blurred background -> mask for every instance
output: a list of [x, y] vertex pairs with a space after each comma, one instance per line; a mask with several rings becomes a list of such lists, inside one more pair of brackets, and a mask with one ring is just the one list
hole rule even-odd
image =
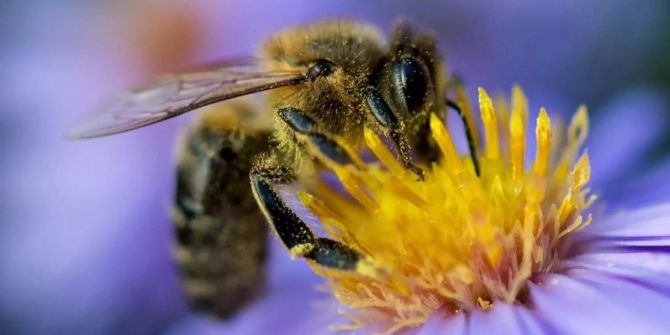
[[508, 92], [514, 82], [523, 86], [534, 110], [542, 104], [554, 114], [568, 116], [582, 103], [589, 105], [592, 117], [591, 154], [597, 191], [617, 197], [634, 178], [644, 177], [650, 192], [620, 201], [634, 206], [656, 200], [652, 176], [664, 175], [670, 141], [670, 4], [666, 1], [514, 1], [365, 1], [182, 1], [170, 0], [116, 1], [3, 1], [0, 5], [0, 72], [3, 83], [0, 94], [0, 332], [16, 334], [117, 334], [164, 333], [188, 315], [170, 258], [171, 233], [168, 215], [173, 185], [173, 141], [190, 117], [182, 117], [131, 133], [85, 142], [65, 142], [62, 137], [69, 125], [106, 98], [124, 88], [156, 74], [207, 61], [254, 54], [263, 38], [281, 28], [325, 18], [352, 18], [372, 22], [386, 33], [400, 16], [435, 32], [451, 70], [458, 73], [472, 89], [481, 85], [491, 92]]

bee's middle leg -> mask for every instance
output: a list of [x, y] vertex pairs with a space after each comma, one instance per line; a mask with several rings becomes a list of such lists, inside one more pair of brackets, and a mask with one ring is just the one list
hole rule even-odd
[[[252, 190], [260, 208], [274, 231], [283, 244], [289, 251], [292, 257], [302, 257], [327, 267], [343, 270], [355, 271], [364, 256], [357, 251], [342, 243], [327, 238], [317, 237], [303, 220], [290, 208], [286, 204], [276, 191], [275, 187], [293, 182], [296, 178], [295, 173], [289, 164], [282, 163], [278, 153], [262, 158], [255, 163], [250, 175]], [[316, 150], [325, 158], [342, 165], [350, 164], [352, 160], [345, 149], [340, 146], [331, 136], [318, 131], [316, 125], [309, 117], [299, 110], [289, 107], [277, 110], [279, 116], [299, 137], [303, 138], [312, 149]]]
[[360, 253], [344, 244], [327, 238], [317, 237], [308, 226], [284, 201], [275, 189], [278, 186], [293, 181], [294, 177], [289, 170], [284, 167], [273, 165], [274, 159], [270, 157], [260, 161], [252, 170], [250, 177], [252, 190], [258, 204], [276, 235], [288, 250], [292, 258], [301, 257], [315, 262], [323, 266], [344, 270], [354, 271], [363, 257]]

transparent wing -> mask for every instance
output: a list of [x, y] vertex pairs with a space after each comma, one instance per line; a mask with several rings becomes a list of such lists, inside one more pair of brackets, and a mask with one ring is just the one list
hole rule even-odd
[[181, 74], [164, 75], [145, 85], [119, 95], [94, 113], [80, 120], [68, 133], [67, 138], [80, 139], [99, 137], [123, 132], [139, 128], [171, 118], [207, 105], [236, 97], [279, 87], [299, 84], [305, 79], [303, 72], [293, 71], [270, 72], [261, 70], [256, 64], [228, 65], [205, 71]]

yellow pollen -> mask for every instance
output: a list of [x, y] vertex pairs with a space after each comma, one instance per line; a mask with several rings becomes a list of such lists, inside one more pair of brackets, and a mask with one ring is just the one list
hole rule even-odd
[[290, 256], [294, 259], [305, 255], [312, 251], [312, 250], [314, 246], [311, 244], [299, 244], [294, 246], [289, 250]]
[[474, 115], [472, 108], [471, 103], [464, 86], [460, 85], [456, 85], [455, 90], [456, 100], [457, 104], [461, 107], [466, 119], [467, 125], [471, 130], [474, 138], [475, 146], [479, 148], [479, 129], [475, 126]]
[[[590, 165], [588, 155], [580, 150], [588, 131], [587, 108], [580, 107], [564, 134], [557, 134], [561, 129], [553, 129], [547, 111], [542, 107], [534, 123], [536, 147], [535, 158], [528, 162], [526, 136], [530, 133], [528, 103], [521, 88], [514, 86], [510, 105], [498, 97], [495, 104], [484, 89], [478, 89], [484, 139], [480, 139], [476, 128], [472, 129], [480, 153], [481, 176], [476, 175], [468, 153], [458, 151], [454, 144], [453, 135], [435, 113], [429, 119], [431, 134], [441, 154], [439, 161], [425, 167], [425, 181], [417, 181], [415, 175], [407, 172], [378, 136], [370, 129], [365, 129], [364, 138], [369, 149], [378, 158], [378, 162], [345, 166], [330, 163], [326, 164], [335, 174], [348, 194], [344, 194], [325, 182], [321, 182], [298, 194], [300, 200], [320, 221], [328, 236], [357, 250], [362, 256], [354, 271], [335, 270], [310, 263], [315, 272], [327, 279], [334, 296], [352, 309], [344, 313], [354, 324], [342, 328], [350, 329], [366, 326], [366, 315], [386, 315], [390, 321], [388, 332], [419, 325], [435, 313], [451, 314], [476, 310], [489, 310], [499, 303], [525, 303], [527, 285], [534, 274], [554, 271], [561, 258], [568, 236], [591, 222], [591, 215], [585, 212], [596, 198], [589, 194]], [[463, 108], [468, 123], [475, 124], [470, 105], [464, 91], [457, 91], [457, 101]], [[297, 246], [290, 254], [297, 256], [309, 251]], [[506, 114], [499, 116], [495, 108], [503, 108]], [[362, 162], [355, 152], [351, 151], [356, 162]], [[561, 135], [562, 143], [555, 142]]]
[[533, 169], [535, 174], [542, 177], [546, 176], [551, 152], [551, 122], [545, 109], [541, 108], [539, 116], [537, 120], [536, 135], [537, 143], [535, 163]]
[[525, 132], [528, 114], [527, 109], [528, 108], [526, 99], [521, 90], [518, 86], [515, 86], [513, 91], [511, 119], [509, 129], [510, 137], [509, 154], [512, 170], [512, 175], [515, 181], [520, 180], [523, 176], [524, 170], [525, 148]]
[[485, 130], [486, 138], [485, 157], [490, 160], [494, 160], [499, 159], [500, 153], [497, 116], [493, 107], [493, 103], [491, 99], [483, 88], [479, 88], [479, 99], [481, 115]]

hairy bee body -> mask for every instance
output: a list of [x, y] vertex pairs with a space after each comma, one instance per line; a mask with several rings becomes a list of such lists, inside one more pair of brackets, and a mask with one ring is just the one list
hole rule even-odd
[[[425, 166], [435, 155], [435, 145], [428, 135], [428, 123], [431, 112], [443, 117], [447, 105], [460, 111], [456, 104], [446, 100], [446, 74], [434, 40], [430, 35], [415, 31], [406, 24], [398, 24], [387, 42], [373, 26], [351, 21], [334, 20], [286, 30], [268, 38], [254, 62], [225, 64], [206, 71], [161, 76], [148, 84], [124, 93], [71, 129], [70, 136], [83, 139], [109, 135], [144, 127], [218, 102], [262, 91], [266, 92], [263, 102], [254, 107], [238, 101], [207, 108], [190, 129], [182, 142], [177, 173], [177, 184], [173, 214], [178, 247], [176, 252], [186, 292], [195, 304], [225, 318], [249, 301], [262, 283], [266, 246], [266, 221], [293, 257], [302, 257], [320, 265], [355, 272], [364, 256], [361, 251], [325, 237], [318, 237], [284, 202], [275, 188], [294, 182], [309, 183], [322, 166], [329, 164], [360, 168], [349, 153], [363, 148], [365, 130], [372, 131], [385, 137], [394, 148], [393, 153], [404, 168], [423, 179], [423, 169], [413, 164], [414, 156]], [[471, 145], [472, 160], [476, 168], [475, 155]]]
[[421, 110], [413, 111], [414, 115], [403, 115], [408, 128], [407, 133], [413, 142], [421, 141], [417, 136], [420, 126], [426, 124], [428, 112], [443, 105], [442, 101], [434, 99], [435, 93], [444, 90], [446, 81], [442, 72], [442, 61], [437, 52], [433, 39], [427, 35], [416, 36], [407, 26], [398, 27], [388, 46], [381, 33], [372, 26], [350, 21], [324, 21], [313, 26], [290, 28], [269, 38], [259, 54], [264, 68], [273, 71], [306, 68], [317, 60], [325, 60], [334, 65], [328, 75], [320, 76], [301, 85], [282, 87], [266, 92], [264, 109], [274, 117], [275, 141], [278, 145], [276, 160], [283, 165], [290, 165], [297, 176], [309, 179], [313, 172], [312, 157], [305, 147], [304, 140], [275, 111], [284, 107], [297, 108], [316, 123], [315, 131], [338, 137], [355, 147], [362, 145], [364, 126], [378, 128], [377, 121], [367, 111], [366, 96], [368, 87], [379, 87], [381, 93], [394, 110], [403, 111], [397, 104], [393, 88], [391, 68], [384, 63], [403, 48], [416, 48], [412, 52], [424, 59], [427, 66], [425, 70], [436, 83], [429, 91]]
[[[298, 109], [314, 120], [320, 131], [344, 137], [349, 143], [359, 144], [362, 137], [362, 130], [366, 120], [366, 116], [361, 107], [364, 96], [363, 90], [369, 83], [369, 77], [382, 56], [383, 41], [381, 35], [371, 27], [348, 22], [336, 21], [309, 27], [292, 28], [268, 39], [260, 55], [266, 67], [276, 69], [304, 67], [314, 60], [325, 59], [338, 65], [331, 74], [300, 86], [285, 87], [270, 91], [266, 95], [266, 108], [273, 110], [287, 106]], [[277, 115], [275, 119], [277, 142], [282, 144], [283, 154], [294, 157], [298, 167], [304, 161], [303, 156], [304, 151], [295, 136], [295, 132]]]

